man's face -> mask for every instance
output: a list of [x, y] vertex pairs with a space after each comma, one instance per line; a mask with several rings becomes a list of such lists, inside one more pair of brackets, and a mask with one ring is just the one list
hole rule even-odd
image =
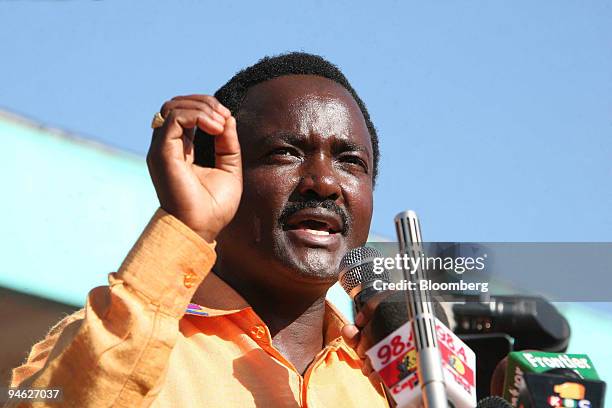
[[281, 274], [293, 280], [305, 281], [332, 282], [337, 279], [337, 268], [343, 255], [350, 249], [365, 244], [371, 220], [373, 201], [373, 155], [369, 132], [360, 109], [348, 91], [340, 85], [326, 78], [308, 75], [292, 75], [279, 77], [256, 85], [249, 90], [238, 115], [238, 131], [244, 163], [244, 189], [238, 213], [219, 238], [221, 256], [240, 257], [245, 270], [257, 265], [267, 278]]

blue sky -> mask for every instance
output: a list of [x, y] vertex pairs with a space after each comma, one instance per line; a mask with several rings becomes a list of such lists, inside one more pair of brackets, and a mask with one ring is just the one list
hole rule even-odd
[[381, 137], [382, 160], [375, 200], [373, 231], [394, 237], [392, 217], [402, 209], [415, 209], [420, 216], [425, 240], [490, 241], [612, 241], [612, 2], [596, 1], [531, 1], [351, 2], [246, 2], [240, 5], [227, 2], [42, 2], [1, 2], [0, 7], [0, 107], [144, 156], [148, 147], [150, 118], [166, 98], [185, 93], [212, 93], [236, 71], [263, 56], [296, 49], [320, 53], [341, 67], [367, 104]]

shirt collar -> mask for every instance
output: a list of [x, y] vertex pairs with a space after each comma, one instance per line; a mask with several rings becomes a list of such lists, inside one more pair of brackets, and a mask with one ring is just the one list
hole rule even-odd
[[192, 305], [197, 305], [210, 316], [220, 316], [235, 313], [249, 308], [250, 306], [243, 297], [214, 273], [210, 272], [204, 279], [196, 291], [192, 298]]
[[[214, 273], [209, 273], [205, 278], [193, 296], [192, 302], [187, 309], [186, 314], [205, 316], [219, 316], [235, 314], [251, 307], [243, 297]], [[341, 337], [341, 328], [350, 322], [343, 315], [330, 301], [326, 300], [323, 327], [325, 345], [328, 345]]]

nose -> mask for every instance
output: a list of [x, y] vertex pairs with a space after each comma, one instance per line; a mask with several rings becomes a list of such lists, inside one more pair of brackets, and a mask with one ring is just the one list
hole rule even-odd
[[330, 199], [336, 202], [341, 196], [341, 189], [340, 184], [331, 160], [323, 155], [316, 157], [312, 157], [303, 164], [302, 169], [303, 169], [298, 187], [298, 191], [301, 196], [317, 198], [324, 200]]

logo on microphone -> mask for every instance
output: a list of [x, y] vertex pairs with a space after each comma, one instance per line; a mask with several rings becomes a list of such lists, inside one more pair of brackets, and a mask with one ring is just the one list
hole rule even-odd
[[412, 349], [408, 351], [404, 357], [398, 365], [397, 368], [399, 372], [398, 380], [401, 380], [406, 377], [415, 372], [417, 368], [417, 356], [416, 349]]
[[586, 392], [585, 386], [581, 384], [572, 382], [566, 382], [562, 384], [555, 385], [553, 389], [557, 395], [550, 395], [547, 401], [550, 407], [566, 407], [589, 408], [591, 407], [591, 401], [584, 399]]
[[464, 365], [458, 357], [454, 355], [452, 355], [449, 359], [449, 365], [455, 369], [460, 375], [465, 375], [466, 370]]

